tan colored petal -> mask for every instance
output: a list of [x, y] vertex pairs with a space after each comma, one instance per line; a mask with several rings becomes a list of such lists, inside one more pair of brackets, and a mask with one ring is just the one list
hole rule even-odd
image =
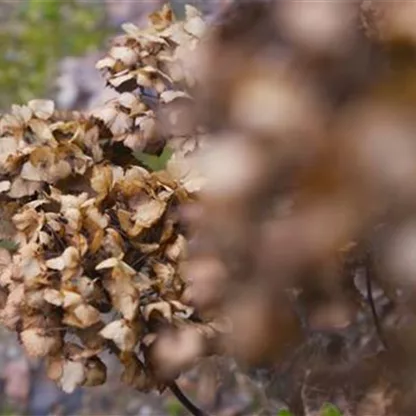
[[34, 288], [30, 290], [26, 290], [25, 295], [25, 305], [26, 305], [30, 308], [38, 310], [41, 310], [47, 306], [44, 297], [44, 291], [39, 289], [40, 288]]
[[184, 236], [180, 234], [179, 234], [174, 242], [166, 247], [165, 254], [170, 260], [175, 261], [179, 261], [185, 258], [187, 254], [187, 242]]
[[178, 316], [184, 319], [188, 319], [194, 312], [195, 309], [180, 302], [175, 300], [171, 300], [170, 303], [174, 312], [175, 316]]
[[152, 25], [156, 30], [160, 31], [166, 28], [170, 25], [171, 25], [174, 19], [174, 17], [173, 12], [169, 4], [164, 4], [161, 10], [158, 10], [150, 14], [148, 18]]
[[35, 116], [41, 119], [45, 120], [49, 119], [52, 115], [55, 109], [55, 105], [53, 101], [49, 100], [36, 99], [28, 102], [28, 106], [33, 112]]
[[135, 206], [135, 212], [132, 217], [132, 220], [136, 223], [134, 224], [146, 228], [151, 227], [163, 214], [166, 208], [166, 203], [162, 201], [154, 199], [150, 199], [142, 202]]
[[[60, 160], [55, 164], [50, 167], [46, 172], [46, 178], [45, 180], [49, 183], [54, 183], [62, 179], [66, 178], [72, 174], [72, 168], [69, 162], [64, 160]], [[81, 167], [81, 171], [77, 171], [77, 169], [73, 169], [75, 173], [83, 174], [85, 172]]]
[[101, 320], [100, 312], [92, 306], [83, 303], [70, 310], [68, 310], [65, 314], [63, 321], [66, 325], [73, 326], [79, 328], [87, 328], [92, 326], [97, 323]]
[[117, 116], [117, 110], [114, 106], [108, 105], [97, 109], [92, 112], [92, 116], [101, 120], [107, 125], [111, 124], [116, 116]]
[[108, 126], [111, 131], [114, 135], [119, 135], [125, 133], [131, 128], [133, 124], [133, 120], [126, 114], [120, 111], [118, 111], [116, 116], [113, 120], [111, 124], [108, 124]]
[[130, 73], [127, 74], [119, 75], [110, 79], [109, 82], [112, 85], [117, 88], [118, 87], [124, 83], [133, 79], [134, 75]]
[[110, 323], [104, 328], [100, 331], [100, 335], [106, 339], [112, 340], [117, 346], [122, 351], [132, 351], [134, 348], [138, 340], [138, 335], [136, 331], [132, 328], [126, 320], [122, 319], [121, 320], [117, 320]]
[[119, 259], [114, 257], [101, 261], [96, 267], [95, 270], [100, 270], [112, 268], [116, 267], [119, 263]]
[[98, 195], [98, 198], [101, 199], [107, 196], [110, 191], [112, 187], [113, 177], [113, 172], [110, 166], [102, 166], [98, 165], [93, 167], [92, 175], [91, 180], [91, 186]]
[[123, 239], [119, 233], [115, 230], [111, 228], [106, 228], [103, 245], [104, 250], [109, 254], [115, 257], [118, 257], [124, 253], [124, 244]]
[[126, 108], [131, 109], [135, 106], [136, 106], [138, 102], [138, 98], [133, 94], [128, 92], [121, 93], [118, 99], [120, 105]]
[[[87, 209], [85, 213], [87, 218], [86, 217], [86, 222], [87, 220], [89, 224], [93, 224], [95, 228], [101, 229], [105, 229], [109, 224], [109, 219], [107, 215], [101, 213], [95, 206], [92, 206]], [[88, 225], [86, 225], [87, 230], [88, 229]]]
[[155, 273], [157, 278], [161, 280], [164, 284], [171, 282], [175, 274], [175, 270], [172, 265], [168, 264], [160, 263], [156, 263], [153, 265], [153, 269]]
[[123, 372], [121, 376], [121, 381], [127, 385], [137, 390], [142, 391], [147, 391], [150, 386], [149, 381], [146, 375], [145, 371], [144, 366], [136, 356], [135, 354], [131, 353], [125, 353], [121, 355], [120, 360], [124, 367]]
[[185, 92], [181, 91], [169, 90], [165, 90], [160, 96], [161, 101], [165, 103], [169, 103], [174, 100], [178, 98], [192, 98]]
[[82, 218], [81, 211], [77, 208], [69, 208], [64, 211], [65, 218], [67, 221], [66, 225], [65, 223], [65, 227], [68, 231], [68, 229], [73, 233], [79, 232], [81, 230], [82, 226]]
[[68, 360], [63, 364], [62, 375], [60, 380], [60, 384], [63, 391], [69, 394], [73, 392], [77, 387], [82, 385], [85, 379], [85, 370], [84, 365], [80, 362], [76, 362]]
[[95, 67], [99, 70], [107, 68], [111, 68], [115, 65], [116, 61], [114, 58], [110, 57], [106, 57], [104, 58], [99, 60], [96, 65]]
[[66, 267], [71, 269], [77, 267], [79, 263], [80, 259], [79, 253], [76, 248], [71, 246], [72, 247], [67, 247], [64, 251], [61, 256], [51, 259], [46, 261], [46, 266], [51, 269], [63, 271]]
[[46, 372], [48, 377], [52, 380], [56, 382], [58, 382], [61, 378], [63, 373], [64, 359], [60, 356], [48, 356], [46, 362]]
[[44, 357], [58, 350], [62, 345], [60, 337], [56, 334], [52, 335], [46, 335], [45, 331], [39, 328], [31, 328], [25, 330], [20, 333], [20, 337], [23, 345], [28, 355], [34, 357]]
[[27, 205], [17, 212], [12, 218], [13, 223], [16, 228], [17, 229], [26, 233], [30, 233], [33, 229], [43, 223], [42, 218], [43, 220], [42, 216], [33, 208], [29, 207]]
[[44, 289], [44, 297], [45, 301], [53, 305], [58, 306], [62, 306], [63, 302], [63, 296], [58, 290], [49, 288]]
[[63, 298], [62, 302], [62, 306], [66, 309], [70, 308], [79, 304], [82, 303], [82, 296], [78, 293], [72, 290], [62, 290], [61, 293], [62, 298]]
[[126, 46], [115, 46], [110, 49], [109, 54], [113, 59], [118, 60], [124, 63], [125, 65], [130, 66], [134, 65], [137, 61], [138, 60], [138, 56], [137, 52]]
[[139, 305], [139, 293], [134, 284], [130, 276], [125, 274], [122, 270], [116, 267], [113, 271], [113, 279], [109, 282], [108, 282], [106, 287], [111, 296], [114, 308], [118, 311], [121, 312], [124, 318], [130, 321], [136, 317]]
[[42, 143], [56, 143], [52, 132], [49, 126], [45, 121], [38, 119], [31, 119], [28, 124], [38, 140]]
[[10, 190], [11, 186], [11, 182], [7, 180], [3, 181], [0, 181], [0, 193], [6, 192]]
[[38, 253], [39, 248], [36, 244], [31, 244], [23, 245], [20, 250], [20, 268], [21, 276], [24, 278], [26, 286], [36, 281], [37, 277], [43, 274], [46, 269], [44, 264]]
[[20, 177], [16, 177], [13, 181], [9, 193], [8, 191], [8, 196], [12, 198], [18, 199], [26, 196], [30, 196], [36, 193], [41, 187], [41, 183], [38, 182], [28, 181]]
[[145, 306], [143, 310], [143, 315], [146, 320], [150, 319], [152, 314], [157, 313], [164, 317], [168, 322], [172, 322], [172, 314], [171, 305], [167, 302], [162, 301], [160, 302], [156, 302]]
[[[202, 17], [198, 16], [194, 16], [188, 20], [184, 23], [184, 30], [190, 34], [198, 38], [202, 37], [206, 29], [206, 24], [202, 18]], [[190, 6], [185, 6], [188, 7]]]
[[6, 303], [5, 307], [0, 312], [0, 320], [3, 325], [10, 329], [14, 330], [16, 329], [16, 325], [20, 319], [20, 309], [24, 302], [24, 284], [19, 284], [12, 289], [9, 294]]
[[32, 111], [30, 107], [25, 105], [19, 106], [21, 105], [12, 105], [12, 114], [16, 117], [23, 123], [27, 123], [32, 117], [33, 116]]
[[21, 175], [22, 178], [29, 181], [41, 181], [45, 180], [45, 172], [43, 169], [33, 166], [31, 162], [29, 161], [22, 166]]
[[17, 140], [13, 137], [4, 137], [0, 138], [0, 165], [3, 165], [6, 161], [9, 156], [13, 155], [17, 152], [18, 148], [18, 144]]

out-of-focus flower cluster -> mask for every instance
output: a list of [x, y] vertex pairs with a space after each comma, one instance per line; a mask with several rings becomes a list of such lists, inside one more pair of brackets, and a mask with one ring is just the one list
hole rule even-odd
[[[191, 106], [187, 88], [192, 79], [180, 63], [188, 51], [194, 48], [205, 26], [195, 8], [188, 8], [185, 22], [175, 23], [169, 7], [150, 16], [151, 26], [143, 31], [130, 24], [124, 27], [127, 34], [116, 39], [107, 56], [97, 64], [109, 82], [120, 94], [90, 114], [57, 112], [52, 101], [34, 100], [25, 105], [12, 107], [11, 113], [0, 117], [0, 193], [3, 225], [0, 237], [16, 245], [15, 250], [0, 249], [0, 323], [17, 333], [27, 353], [33, 357], [47, 357], [47, 374], [69, 393], [79, 385], [90, 386], [105, 383], [106, 367], [100, 358], [101, 353], [108, 351], [116, 354], [123, 368], [122, 379], [126, 384], [143, 391], [164, 386], [163, 380], [174, 378], [182, 367], [204, 352], [204, 338], [215, 335], [215, 329], [191, 318], [195, 310], [181, 301], [185, 285], [178, 266], [187, 253], [186, 230], [179, 216], [180, 205], [192, 200], [202, 184], [202, 180], [189, 164], [186, 157], [200, 141], [193, 125], [180, 133], [159, 127], [168, 121], [174, 126], [183, 125], [179, 114]], [[191, 351], [176, 355], [170, 345], [185, 343]], [[161, 165], [151, 165], [152, 158], [157, 160], [161, 152], [171, 157]], [[165, 354], [175, 355], [174, 366], [164, 366]], [[162, 333], [165, 341], [158, 343], [158, 335]], [[172, 329], [178, 330], [173, 338]]]
[[[341, 334], [346, 345], [350, 333], [358, 333], [363, 322], [372, 323], [369, 288], [363, 290], [363, 277], [384, 294], [382, 302], [375, 307], [385, 323], [382, 335], [372, 324], [366, 332], [373, 339], [371, 354], [376, 357], [380, 350], [380, 339], [399, 347], [381, 356], [397, 364], [402, 347], [411, 352], [403, 334], [415, 329], [400, 318], [413, 309], [416, 267], [414, 256], [416, 151], [415, 94], [416, 71], [415, 60], [416, 41], [414, 29], [415, 7], [411, 2], [403, 3], [368, 1], [358, 2], [260, 1], [235, 3], [224, 16], [223, 23], [214, 28], [199, 50], [202, 66], [196, 99], [203, 122], [213, 133], [211, 147], [200, 156], [199, 167], [207, 182], [201, 194], [201, 205], [189, 216], [198, 232], [185, 273], [191, 282], [185, 293], [198, 309], [210, 316], [224, 313], [231, 318], [233, 329], [226, 344], [230, 353], [250, 364], [281, 361], [308, 340], [307, 334], [319, 332]], [[365, 343], [360, 341], [354, 352], [356, 361]], [[314, 364], [309, 362], [303, 369], [305, 374]], [[377, 372], [385, 367], [381, 357]]]

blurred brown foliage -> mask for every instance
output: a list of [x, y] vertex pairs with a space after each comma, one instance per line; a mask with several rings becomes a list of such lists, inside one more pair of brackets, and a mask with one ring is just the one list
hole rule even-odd
[[[297, 414], [309, 413], [307, 401], [317, 396], [316, 389], [325, 391], [318, 400], [333, 399], [346, 414], [414, 414], [413, 384], [408, 382], [414, 371], [414, 339], [413, 290], [415, 286], [416, 266], [413, 253], [416, 159], [415, 95], [413, 86], [416, 82], [414, 17], [416, 9], [411, 2], [402, 3], [370, 1], [354, 2], [261, 1], [257, 2], [237, 2], [227, 10], [221, 23], [210, 32], [200, 48], [200, 79], [197, 98], [200, 120], [213, 133], [209, 149], [200, 156], [198, 164], [208, 182], [202, 191], [198, 211], [191, 222], [197, 232], [185, 273], [191, 282], [186, 292], [206, 316], [226, 315], [231, 319], [233, 331], [224, 340], [225, 350], [247, 365], [277, 365], [276, 374], [291, 373], [292, 388], [287, 397]], [[370, 406], [372, 390], [377, 389], [380, 398]]]

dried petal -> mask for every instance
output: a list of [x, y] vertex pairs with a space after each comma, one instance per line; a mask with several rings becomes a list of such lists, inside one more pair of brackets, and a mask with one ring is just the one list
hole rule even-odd
[[90, 305], [86, 304], [81, 304], [73, 308], [69, 309], [65, 314], [63, 321], [66, 325], [73, 326], [77, 328], [86, 328], [90, 327], [99, 322], [100, 322], [101, 318], [100, 312], [95, 308]]
[[84, 366], [81, 362], [77, 362], [66, 360], [63, 366], [62, 372], [62, 376], [60, 380], [60, 384], [63, 391], [69, 394], [73, 392], [77, 387], [82, 385], [85, 379], [85, 370]]
[[66, 268], [74, 268], [78, 266], [80, 259], [78, 250], [74, 247], [67, 247], [64, 251], [61, 256], [46, 261], [46, 266], [51, 269], [56, 270], [62, 271]]
[[57, 351], [61, 346], [61, 340], [58, 334], [51, 335], [47, 335], [43, 329], [37, 328], [32, 328], [24, 330], [20, 333], [20, 337], [23, 345], [28, 355], [35, 357], [44, 357], [52, 353]]
[[124, 368], [123, 372], [121, 376], [121, 381], [127, 385], [137, 390], [142, 391], [147, 391], [150, 386], [149, 381], [144, 370], [144, 366], [136, 356], [135, 354], [131, 353], [125, 353], [121, 355], [120, 360], [123, 364]]
[[44, 100], [36, 99], [28, 102], [28, 104], [29, 108], [33, 111], [34, 115], [39, 118], [45, 120], [49, 119], [52, 115], [54, 111], [55, 107], [54, 102], [50, 100]]
[[126, 320], [122, 319], [121, 320], [117, 320], [110, 323], [102, 330], [100, 331], [100, 335], [105, 338], [113, 341], [121, 351], [132, 351], [137, 343], [137, 333], [129, 324]]

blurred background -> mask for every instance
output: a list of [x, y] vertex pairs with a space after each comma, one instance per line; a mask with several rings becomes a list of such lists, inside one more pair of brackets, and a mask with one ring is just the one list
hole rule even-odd
[[[59, 109], [68, 110], [91, 108], [102, 96], [105, 85], [95, 67], [96, 61], [105, 54], [111, 38], [119, 32], [121, 24], [127, 21], [142, 26], [147, 24], [147, 15], [166, 2], [158, 0], [0, 0], [0, 113], [8, 111], [12, 104], [22, 104], [34, 98], [52, 98]], [[42, 361], [30, 360], [25, 357], [15, 335], [2, 328], [0, 332], [0, 415], [89, 415], [94, 414], [117, 415], [187, 415], [177, 400], [167, 393], [162, 396], [141, 394], [120, 385], [118, 372], [108, 356], [109, 383], [99, 388], [78, 390], [69, 396], [63, 393], [45, 376]], [[180, 386], [203, 405], [221, 400], [225, 414], [234, 414], [244, 409], [250, 409], [254, 401], [254, 387], [248, 385], [246, 380], [238, 380], [228, 362], [211, 361], [179, 380]], [[209, 0], [173, 0], [171, 5], [177, 16], [182, 16], [185, 3], [194, 4], [206, 13], [210, 13], [227, 1]], [[218, 396], [217, 387], [219, 371], [221, 375], [222, 395]]]

